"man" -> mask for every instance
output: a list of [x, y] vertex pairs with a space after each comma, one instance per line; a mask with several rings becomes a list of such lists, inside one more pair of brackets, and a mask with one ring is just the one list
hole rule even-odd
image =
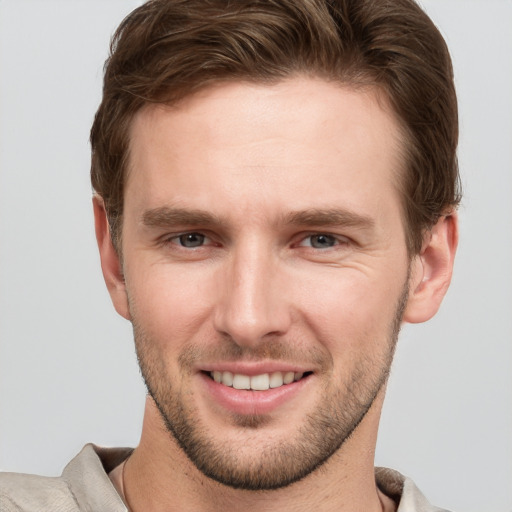
[[91, 131], [95, 226], [103, 272], [116, 312], [132, 322], [138, 359], [148, 390], [141, 444], [134, 450], [86, 446], [57, 479], [7, 474], [0, 481], [0, 510], [173, 510], [214, 511], [230, 507], [236, 510], [434, 510], [411, 481], [390, 470], [373, 469], [379, 417], [398, 333], [403, 322], [424, 322], [436, 313], [450, 280], [457, 240], [458, 173], [456, 160], [457, 110], [449, 53], [437, 29], [413, 1], [315, 0], [228, 2], [217, 0], [161, 0], [146, 3], [125, 19], [115, 35], [105, 73], [103, 98]]

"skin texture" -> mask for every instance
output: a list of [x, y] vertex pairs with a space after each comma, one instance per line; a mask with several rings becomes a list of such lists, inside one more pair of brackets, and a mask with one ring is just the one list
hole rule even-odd
[[[434, 315], [449, 284], [457, 238], [456, 217], [447, 214], [426, 236], [422, 253], [412, 258], [407, 254], [400, 199], [394, 183], [404, 164], [400, 159], [400, 130], [384, 99], [373, 90], [355, 90], [309, 78], [297, 77], [272, 86], [232, 83], [207, 89], [172, 107], [152, 105], [139, 112], [133, 121], [122, 233], [123, 266], [112, 246], [101, 198], [95, 198], [96, 229], [105, 279], [117, 311], [133, 323], [137, 352], [149, 393], [141, 442], [126, 466], [125, 493], [134, 509], [160, 510], [171, 504], [178, 509], [215, 510], [231, 506], [252, 510], [309, 510], [382, 510], [373, 475], [373, 456], [385, 385], [401, 321], [422, 322]], [[251, 375], [290, 369], [308, 376], [287, 388], [285, 398], [265, 400], [265, 391], [230, 391], [227, 401], [221, 384], [214, 384], [207, 374], [216, 369]]]

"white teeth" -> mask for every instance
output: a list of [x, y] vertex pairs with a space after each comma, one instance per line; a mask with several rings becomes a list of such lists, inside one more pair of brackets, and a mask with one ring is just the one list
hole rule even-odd
[[250, 380], [250, 385], [251, 389], [256, 390], [268, 390], [269, 388], [269, 375], [267, 374], [264, 374], [256, 376], [252, 376]]
[[234, 374], [228, 371], [222, 372], [217, 370], [209, 373], [215, 382], [220, 383], [226, 386], [242, 390], [251, 390], [264, 391], [269, 389], [277, 388], [289, 384], [302, 378], [304, 374], [301, 372], [277, 372], [262, 374], [254, 376], [249, 376], [241, 374]]
[[275, 372], [270, 375], [269, 383], [269, 387], [271, 388], [275, 388], [279, 387], [283, 385], [283, 376], [282, 372]]
[[289, 384], [293, 382], [295, 378], [295, 376], [294, 372], [286, 372], [284, 375], [283, 380], [284, 384]]
[[222, 384], [226, 385], [231, 387], [233, 384], [233, 374], [230, 372], [222, 372]]
[[235, 374], [233, 377], [233, 381], [232, 382], [233, 388], [238, 389], [251, 389], [251, 384], [250, 382], [251, 380], [249, 376], [239, 374]]

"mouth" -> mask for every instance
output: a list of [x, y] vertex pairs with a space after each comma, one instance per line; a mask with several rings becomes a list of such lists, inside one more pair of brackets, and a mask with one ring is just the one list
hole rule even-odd
[[222, 409], [213, 408], [217, 411], [227, 411], [238, 416], [251, 415], [265, 415], [282, 411], [289, 411], [292, 404], [296, 405], [299, 395], [303, 401], [309, 394], [308, 390], [313, 382], [314, 372], [299, 368], [284, 367], [276, 368], [274, 363], [263, 365], [231, 364], [224, 367], [203, 368], [200, 372], [208, 399], [208, 403], [215, 404]]
[[270, 373], [264, 373], [257, 375], [247, 375], [239, 373], [233, 373], [229, 371], [216, 371], [205, 372], [213, 381], [224, 386], [238, 390], [266, 391], [270, 389], [276, 389], [303, 380], [313, 373], [311, 372], [294, 372], [290, 371], [286, 372], [277, 371]]

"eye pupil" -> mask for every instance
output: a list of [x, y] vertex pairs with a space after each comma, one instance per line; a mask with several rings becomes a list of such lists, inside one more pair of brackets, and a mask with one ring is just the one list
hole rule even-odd
[[182, 246], [190, 248], [202, 246], [204, 242], [205, 236], [199, 233], [188, 233], [180, 236], [179, 241]]
[[320, 235], [315, 235], [311, 236], [311, 243], [312, 247], [317, 248], [326, 248], [333, 247], [335, 244], [335, 240], [333, 236], [322, 234], [318, 234]]

